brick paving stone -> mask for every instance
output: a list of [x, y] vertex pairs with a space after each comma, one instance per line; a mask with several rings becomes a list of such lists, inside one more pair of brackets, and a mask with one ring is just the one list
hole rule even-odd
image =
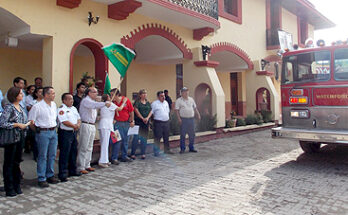
[[218, 139], [197, 145], [198, 153], [175, 154], [158, 158], [149, 155], [146, 160], [139, 160], [105, 169], [99, 169], [95, 172], [76, 178], [71, 178], [68, 182], [50, 186], [47, 190], [38, 188], [35, 181], [25, 180], [23, 188], [24, 194], [14, 198], [0, 197], [0, 214], [32, 214], [103, 215], [127, 214], [138, 215], [166, 215], [183, 214], [187, 215], [204, 214], [258, 215], [263, 214], [271, 215], [296, 214], [307, 215], [348, 214], [348, 146], [325, 146], [318, 154], [310, 155], [303, 154], [299, 148], [297, 142], [288, 140], [274, 140], [270, 138], [270, 130], [223, 139]]

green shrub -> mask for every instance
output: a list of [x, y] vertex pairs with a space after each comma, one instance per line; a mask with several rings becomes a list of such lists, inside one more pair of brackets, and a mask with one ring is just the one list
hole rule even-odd
[[210, 131], [215, 130], [217, 122], [217, 118], [216, 114], [213, 116], [207, 115], [203, 115], [202, 114], [201, 119], [198, 123], [197, 127], [197, 131], [201, 132], [206, 131]]
[[226, 128], [231, 128], [236, 127], [236, 120], [238, 119], [229, 119], [231, 120], [226, 120]]
[[179, 124], [177, 116], [175, 112], [172, 112], [170, 115], [170, 135], [176, 135], [180, 134], [180, 124]]
[[246, 124], [245, 120], [243, 119], [245, 118], [237, 118], [237, 121], [236, 126], [245, 126]]
[[257, 123], [257, 119], [256, 115], [252, 114], [248, 115], [247, 114], [247, 118], [246, 116], [245, 121], [246, 125], [250, 125], [255, 124]]
[[262, 115], [260, 114], [262, 113], [257, 113], [255, 114], [256, 118], [256, 123], [254, 124], [260, 125], [264, 122], [263, 119]]
[[273, 121], [272, 116], [272, 111], [267, 110], [263, 110], [262, 109], [261, 114], [263, 118], [263, 121], [266, 123], [271, 122]]

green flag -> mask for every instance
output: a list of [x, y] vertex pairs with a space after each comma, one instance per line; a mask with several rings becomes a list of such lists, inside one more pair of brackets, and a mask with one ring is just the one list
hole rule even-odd
[[104, 94], [109, 94], [110, 95], [111, 88], [111, 84], [107, 71], [106, 74], [105, 81], [104, 90]]
[[135, 55], [134, 51], [126, 47], [122, 44], [118, 44], [114, 43], [112, 45], [106, 46], [102, 48], [105, 54], [123, 78], [125, 76], [129, 66], [132, 60], [134, 59]]

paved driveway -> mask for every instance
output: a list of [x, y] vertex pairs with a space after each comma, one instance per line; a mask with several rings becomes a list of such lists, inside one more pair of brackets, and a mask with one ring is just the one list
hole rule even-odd
[[348, 214], [348, 147], [324, 147], [322, 152], [311, 156], [303, 154], [296, 142], [287, 140], [272, 140], [269, 130], [225, 139], [220, 139], [196, 145], [199, 153], [177, 154], [159, 158], [150, 156], [145, 160], [137, 160], [133, 163], [123, 164], [107, 169], [99, 169], [95, 172], [78, 178], [72, 178], [69, 182], [53, 185], [46, 189], [41, 189], [35, 186], [36, 182], [25, 180], [24, 195], [11, 199], [0, 196], [0, 214], [89, 214], [93, 215], [118, 214], [156, 214], [160, 215], [171, 214], [246, 214], [250, 215], [259, 214], [323, 215], [330, 214]]

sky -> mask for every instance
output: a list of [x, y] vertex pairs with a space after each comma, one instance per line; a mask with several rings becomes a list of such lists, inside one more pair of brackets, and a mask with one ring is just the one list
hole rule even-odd
[[342, 40], [348, 40], [348, 0], [310, 0], [315, 6], [318, 11], [319, 11], [328, 18], [336, 24], [336, 27], [328, 29], [315, 31], [315, 42], [319, 39], [324, 39], [327, 45], [333, 41]]

